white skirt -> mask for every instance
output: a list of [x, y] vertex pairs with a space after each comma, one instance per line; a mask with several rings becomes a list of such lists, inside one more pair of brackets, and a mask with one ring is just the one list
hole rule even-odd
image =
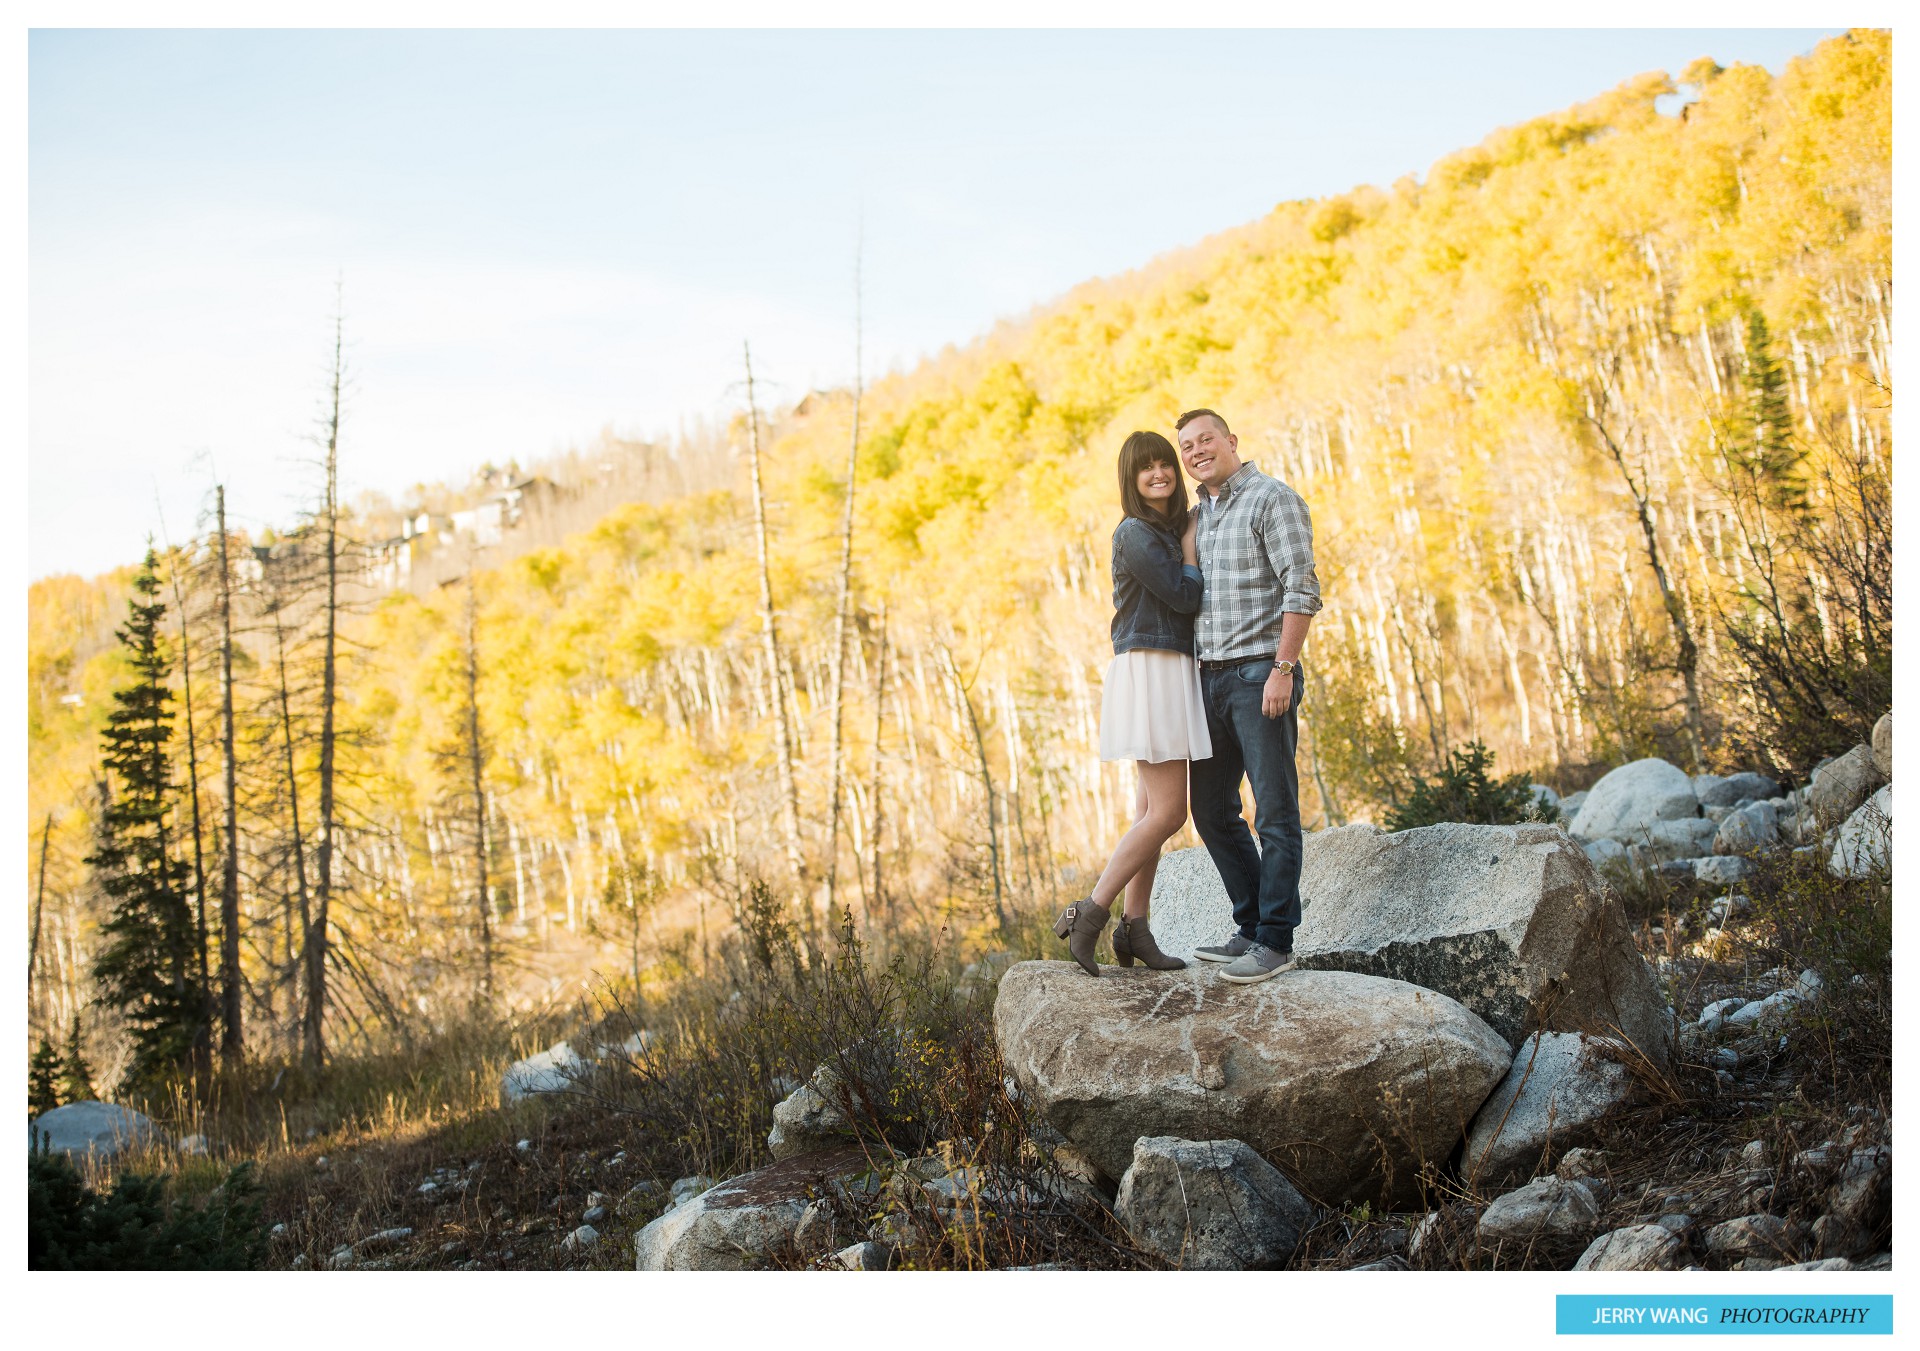
[[1157, 649], [1134, 649], [1114, 657], [1104, 684], [1099, 753], [1103, 761], [1127, 760], [1157, 762], [1211, 758], [1212, 750], [1197, 663], [1187, 654]]

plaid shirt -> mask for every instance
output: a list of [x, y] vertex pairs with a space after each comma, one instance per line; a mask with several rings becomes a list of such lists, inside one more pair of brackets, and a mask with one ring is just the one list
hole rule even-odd
[[1293, 489], [1246, 463], [1227, 482], [1213, 501], [1204, 485], [1196, 485], [1198, 525], [1196, 546], [1204, 581], [1203, 601], [1196, 628], [1196, 655], [1199, 660], [1219, 661], [1275, 656], [1284, 612], [1314, 615], [1322, 606], [1313, 558], [1311, 521], [1306, 503]]

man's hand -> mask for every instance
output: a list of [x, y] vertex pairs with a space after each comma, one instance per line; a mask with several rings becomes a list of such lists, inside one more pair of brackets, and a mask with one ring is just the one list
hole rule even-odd
[[1193, 510], [1189, 512], [1186, 526], [1181, 538], [1183, 561], [1186, 565], [1197, 566], [1197, 540], [1198, 510]]
[[1284, 716], [1291, 706], [1293, 698], [1293, 675], [1275, 668], [1270, 674], [1263, 687], [1262, 712], [1267, 718], [1274, 719]]

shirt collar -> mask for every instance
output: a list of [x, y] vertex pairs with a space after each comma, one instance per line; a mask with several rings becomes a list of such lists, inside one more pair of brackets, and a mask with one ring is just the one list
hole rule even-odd
[[1207, 499], [1210, 506], [1216, 508], [1222, 506], [1242, 487], [1249, 476], [1258, 472], [1253, 462], [1249, 460], [1243, 462], [1242, 467], [1223, 484], [1220, 493], [1216, 496], [1202, 484], [1200, 491]]

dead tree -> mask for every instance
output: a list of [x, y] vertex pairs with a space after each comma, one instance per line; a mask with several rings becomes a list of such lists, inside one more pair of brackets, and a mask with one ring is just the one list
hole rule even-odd
[[1633, 500], [1650, 563], [1677, 644], [1677, 664], [1684, 686], [1686, 728], [1693, 773], [1705, 770], [1705, 737], [1698, 674], [1699, 651], [1683, 602], [1671, 582], [1650, 507], [1650, 484], [1636, 480], [1622, 448], [1604, 421], [1610, 392], [1604, 388], [1597, 396], [1590, 393], [1584, 409], [1585, 418], [1613, 460]]
[[972, 682], [961, 678], [950, 644], [941, 641], [940, 651], [950, 679], [965, 708], [972, 735], [979, 775], [985, 792], [990, 862], [996, 923], [1003, 932], [1006, 927], [1006, 915], [1004, 910], [1001, 853], [998, 839], [995, 806], [995, 791], [982, 728], [970, 691]]
[[464, 755], [472, 797], [474, 854], [477, 879], [476, 907], [479, 921], [482, 965], [481, 994], [483, 1001], [490, 1003], [493, 996], [493, 941], [489, 871], [488, 827], [483, 776], [485, 754], [479, 717], [478, 700], [479, 670], [477, 636], [477, 605], [472, 561], [469, 557], [466, 577], [465, 638], [463, 657], [464, 727]]
[[233, 666], [232, 575], [223, 485], [216, 485], [216, 520], [218, 548], [222, 694], [221, 701], [221, 733], [223, 756], [224, 821], [222, 827], [221, 934], [220, 984], [223, 1016], [222, 1058], [230, 1066], [238, 1066], [244, 1055], [242, 988], [240, 965], [239, 857], [236, 773]]
[[800, 849], [797, 794], [792, 747], [793, 740], [771, 588], [768, 540], [754, 381], [749, 344], [743, 344], [747, 388], [749, 453], [757, 549], [764, 662], [767, 666], [771, 697], [776, 713], [778, 767], [780, 776], [781, 807], [789, 869], [798, 897], [804, 895], [806, 870]]
[[884, 819], [884, 807], [881, 752], [884, 721], [885, 674], [888, 651], [887, 608], [883, 599], [878, 610], [877, 633], [878, 647], [874, 673], [874, 726], [872, 758], [872, 821], [870, 833], [871, 865], [871, 906], [884, 914], [887, 909], [882, 883], [882, 830]]
[[30, 1018], [33, 1010], [33, 989], [41, 932], [51, 827], [53, 822], [53, 814], [49, 810], [44, 821], [30, 942], [27, 995], [27, 1005]]
[[853, 389], [851, 432], [849, 436], [841, 536], [841, 552], [835, 628], [835, 643], [830, 720], [829, 821], [826, 842], [825, 903], [830, 922], [833, 913], [836, 894], [843, 752], [844, 700], [848, 632], [851, 619], [851, 573], [857, 460], [860, 432], [862, 337], [860, 301], [859, 261], [856, 253], [855, 297], [856, 301], [856, 359]]
[[302, 1061], [311, 1070], [320, 1070], [326, 1059], [326, 1019], [330, 908], [334, 886], [336, 740], [337, 657], [341, 510], [338, 493], [338, 450], [342, 389], [344, 381], [343, 314], [336, 303], [334, 338], [325, 421], [325, 481], [320, 523], [323, 546], [324, 588], [322, 666], [318, 773], [319, 815], [313, 918], [305, 936], [305, 1004], [302, 1032]]

